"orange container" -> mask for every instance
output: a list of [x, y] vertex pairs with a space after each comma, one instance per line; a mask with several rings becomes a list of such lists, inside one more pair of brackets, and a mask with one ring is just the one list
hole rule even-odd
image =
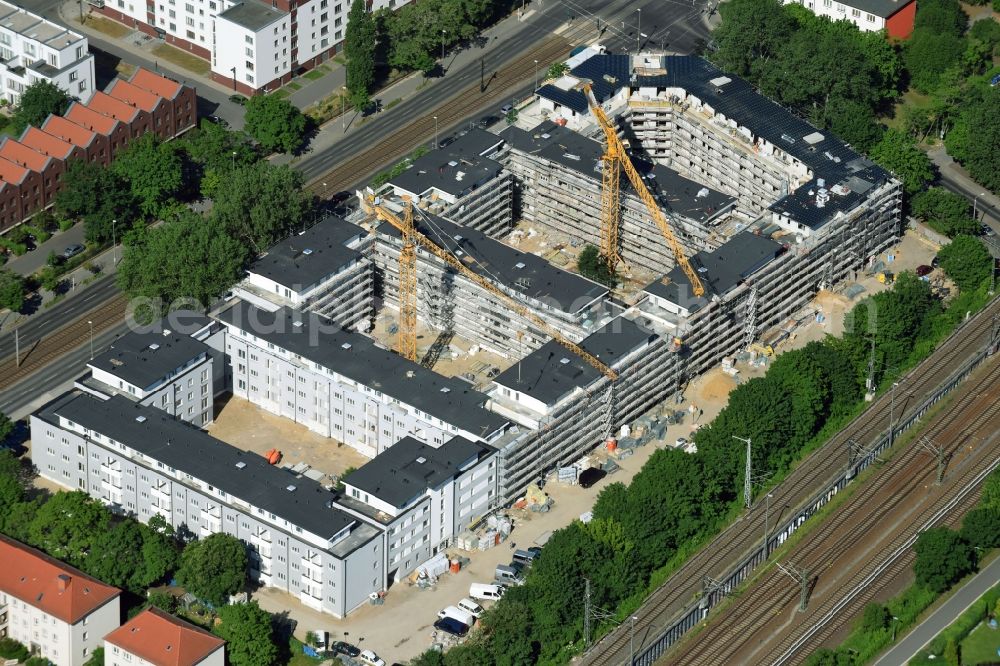
[[607, 451], [612, 452], [616, 451], [617, 447], [617, 440], [614, 438], [608, 438], [606, 441], [606, 447]]
[[450, 569], [451, 573], [459, 573], [461, 566], [459, 560], [452, 560], [450, 564]]

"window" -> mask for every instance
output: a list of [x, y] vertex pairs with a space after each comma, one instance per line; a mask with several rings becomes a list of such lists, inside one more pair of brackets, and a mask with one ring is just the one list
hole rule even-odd
[[87, 90], [87, 84], [86, 80], [81, 80], [79, 83], [78, 88], [79, 92], [83, 92]]
[[245, 49], [245, 53], [247, 57], [253, 57], [254, 55], [254, 51], [251, 47], [246, 47]]
[[875, 22], [875, 17], [874, 15], [869, 13], [870, 14], [866, 14], [866, 20], [869, 22]]
[[856, 8], [852, 8], [852, 17], [858, 18], [861, 14], [860, 10]]
[[[251, 45], [254, 43], [253, 38], [251, 35], [246, 35], [245, 38], [246, 43]], [[210, 3], [212, 4], [212, 8], [214, 9], [214, 3]]]
[[254, 79], [252, 75], [251, 74], [247, 74], [245, 78], [248, 83], [253, 83], [254, 81]]

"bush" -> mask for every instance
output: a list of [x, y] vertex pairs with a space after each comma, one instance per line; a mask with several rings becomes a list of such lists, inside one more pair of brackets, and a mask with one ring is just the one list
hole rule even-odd
[[27, 660], [30, 654], [27, 648], [17, 641], [11, 638], [0, 639], [0, 657], [7, 659], [14, 659], [21, 661]]
[[23, 278], [19, 275], [11, 271], [5, 270], [0, 270], [0, 308], [7, 308], [14, 312], [20, 312], [24, 304], [26, 288]]
[[969, 572], [974, 570], [974, 552], [971, 546], [956, 532], [944, 527], [936, 527], [928, 530], [920, 534], [914, 546], [917, 558], [913, 566], [917, 584], [937, 593], [943, 592]]
[[28, 659], [24, 662], [25, 666], [53, 666], [51, 662], [47, 659], [43, 657], [39, 656], [33, 656]]
[[612, 288], [617, 282], [615, 274], [611, 271], [597, 247], [588, 244], [581, 253], [578, 259], [577, 267], [579, 271], [583, 276], [605, 285]]
[[71, 219], [63, 219], [58, 221], [58, 227], [60, 231], [66, 231], [70, 229], [75, 225], [76, 221]]
[[0, 237], [0, 247], [5, 248], [16, 256], [21, 256], [28, 251], [26, 243], [16, 241], [9, 236], [7, 237]]

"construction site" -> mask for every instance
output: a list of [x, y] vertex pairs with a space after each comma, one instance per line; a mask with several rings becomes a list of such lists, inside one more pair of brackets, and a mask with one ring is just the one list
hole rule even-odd
[[[700, 57], [609, 54], [596, 45], [572, 56], [566, 74], [539, 87], [532, 100], [517, 110], [516, 121], [495, 136], [477, 129], [426, 155], [401, 176], [357, 194], [365, 201], [366, 224], [375, 238], [371, 253], [381, 296], [382, 342], [414, 360], [473, 381], [489, 398], [484, 407], [514, 424], [500, 449], [500, 500], [510, 503], [523, 494], [527, 486], [576, 463], [597, 446], [629, 446], [628, 432], [638, 419], [655, 428], [693, 377], [784, 336], [781, 329], [815, 316], [814, 297], [870, 271], [901, 237], [901, 182], [833, 136], [825, 134]], [[586, 245], [594, 245], [618, 281], [612, 289], [577, 274], [576, 258]], [[490, 200], [488, 221], [462, 226], [477, 198]], [[469, 371], [489, 366], [486, 377]], [[417, 350], [418, 326], [425, 344]]]

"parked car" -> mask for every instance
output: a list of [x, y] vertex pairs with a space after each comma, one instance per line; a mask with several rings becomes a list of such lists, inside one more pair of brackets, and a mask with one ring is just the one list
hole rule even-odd
[[475, 625], [476, 617], [471, 613], [461, 609], [456, 606], [448, 606], [438, 612], [438, 618], [451, 618], [470, 626]]
[[940, 260], [938, 256], [934, 256], [931, 262], [931, 266], [934, 268], [938, 268], [940, 264]]
[[315, 637], [315, 647], [317, 651], [324, 651], [328, 649], [329, 641], [329, 633], [325, 630], [315, 630], [313, 633]]
[[496, 566], [495, 573], [495, 579], [498, 584], [506, 586], [521, 585], [524, 581], [521, 575], [521, 569], [519, 566], [501, 565]]
[[503, 595], [505, 591], [503, 587], [493, 584], [472, 583], [469, 590], [469, 595], [472, 599], [487, 600], [491, 600], [495, 601], [500, 599]]
[[995, 87], [1000, 84], [1000, 74], [997, 74], [992, 77], [990, 81], [990, 85], [991, 87]]
[[536, 552], [529, 550], [523, 550], [517, 549], [514, 553], [512, 557], [513, 562], [515, 562], [524, 566], [530, 566], [537, 556]]
[[915, 270], [915, 272], [918, 277], [922, 277], [927, 275], [931, 273], [934, 269], [929, 265], [919, 265]]
[[479, 122], [481, 128], [486, 129], [491, 126], [497, 122], [501, 119], [499, 116], [493, 115], [488, 115], [481, 118]]
[[234, 94], [229, 97], [230, 101], [238, 105], [243, 106], [247, 103], [248, 99], [244, 96], [239, 94]]
[[62, 257], [67, 260], [80, 254], [85, 251], [85, 246], [81, 244], [73, 244], [66, 247], [62, 253]]
[[581, 472], [578, 478], [579, 485], [584, 488], [590, 488], [604, 478], [608, 473], [600, 468], [592, 467]]
[[452, 618], [443, 618], [436, 621], [433, 626], [436, 629], [455, 636], [463, 637], [470, 631], [468, 626]]
[[484, 611], [482, 607], [474, 601], [468, 598], [463, 598], [455, 605], [460, 609], [472, 615], [476, 620], [480, 617]]
[[513, 105], [508, 103], [503, 105], [500, 109], [501, 116], [505, 116], [510, 113], [513, 109]]
[[983, 223], [981, 226], [981, 232], [983, 236], [990, 237], [997, 235], [994, 230], [989, 224]]
[[330, 650], [336, 654], [342, 654], [352, 658], [356, 657], [360, 654], [361, 650], [352, 644], [342, 641], [336, 641], [330, 645]]
[[210, 115], [206, 118], [211, 122], [225, 128], [229, 126], [228, 122], [217, 115]]
[[684, 437], [678, 437], [675, 442], [674, 447], [679, 449], [683, 449], [688, 443], [688, 439]]
[[379, 658], [377, 654], [370, 650], [362, 650], [357, 658], [364, 663], [370, 666], [385, 666], [385, 662], [383, 659]]

